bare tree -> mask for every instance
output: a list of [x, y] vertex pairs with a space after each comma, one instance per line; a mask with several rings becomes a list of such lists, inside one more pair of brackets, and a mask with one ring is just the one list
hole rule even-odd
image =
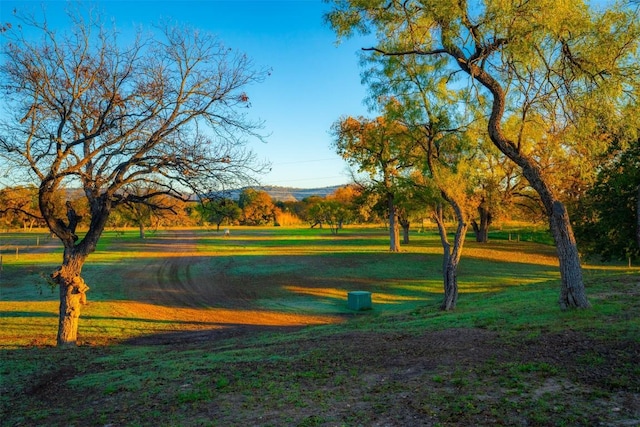
[[[12, 164], [22, 166], [39, 187], [39, 209], [49, 228], [64, 244], [63, 264], [51, 275], [60, 292], [59, 324], [57, 342], [59, 346], [75, 345], [81, 306], [89, 288], [81, 277], [82, 268], [89, 254], [93, 252], [113, 209], [134, 199], [140, 203], [145, 196], [128, 193], [125, 187], [135, 185], [156, 189], [146, 195], [152, 197], [161, 194], [182, 198], [188, 193], [198, 193], [245, 183], [264, 168], [246, 147], [246, 137], [258, 137], [260, 123], [249, 121], [244, 112], [250, 104], [245, 88], [264, 79], [268, 72], [255, 69], [249, 58], [226, 47], [211, 35], [192, 29], [165, 24], [154, 30], [154, 35], [137, 39], [126, 47], [119, 42], [117, 30], [103, 28], [99, 15], [70, 12], [71, 30], [58, 32], [32, 16], [15, 16], [17, 24], [3, 27], [3, 60], [0, 66], [0, 79], [6, 110], [0, 118], [0, 155]], [[80, 218], [71, 200], [63, 200], [65, 215], [60, 215], [59, 201], [54, 196], [61, 188], [80, 187], [89, 206], [88, 228], [82, 237], [76, 229]]]

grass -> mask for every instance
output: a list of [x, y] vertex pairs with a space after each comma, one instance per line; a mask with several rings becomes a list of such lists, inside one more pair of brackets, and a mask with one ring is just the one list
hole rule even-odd
[[[1, 425], [332, 425], [595, 425], [630, 425], [639, 420], [640, 334], [640, 270], [612, 264], [585, 267], [585, 279], [593, 309], [562, 312], [557, 307], [559, 281], [552, 247], [535, 241], [492, 240], [487, 246], [468, 242], [460, 268], [460, 299], [455, 313], [441, 313], [440, 250], [435, 233], [416, 233], [400, 254], [388, 253], [384, 229], [347, 229], [333, 237], [325, 229], [237, 228], [228, 239], [208, 230], [185, 234], [160, 233], [140, 243], [135, 230], [107, 234], [83, 271], [91, 290], [80, 321], [80, 347], [62, 352], [54, 347], [58, 295], [48, 289], [40, 277], [55, 268], [60, 249], [26, 245], [33, 233], [2, 234], [3, 260], [0, 329]], [[346, 292], [357, 289], [373, 291], [374, 310], [360, 313], [346, 310]], [[130, 339], [182, 331], [192, 333], [176, 341], [167, 335], [154, 345], [134, 344]], [[21, 245], [17, 259], [10, 247]], [[159, 294], [171, 294], [172, 298], [157, 300]]]

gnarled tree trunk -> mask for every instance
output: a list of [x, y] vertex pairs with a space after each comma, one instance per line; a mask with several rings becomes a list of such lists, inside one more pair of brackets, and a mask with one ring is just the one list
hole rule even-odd
[[64, 262], [51, 276], [53, 280], [59, 287], [59, 295], [60, 299], [59, 312], [59, 319], [57, 339], [58, 346], [74, 346], [77, 340], [78, 320], [80, 316], [81, 306], [86, 303], [86, 292], [90, 289], [80, 276], [82, 268], [87, 255], [82, 255], [72, 248], [65, 248]]
[[111, 203], [105, 196], [98, 198], [92, 198], [90, 205], [91, 216], [89, 228], [84, 238], [80, 240], [76, 234], [76, 228], [81, 219], [74, 209], [71, 202], [66, 201], [66, 221], [56, 216], [54, 207], [53, 198], [59, 182], [45, 180], [41, 185], [39, 191], [40, 210], [52, 233], [56, 235], [63, 243], [64, 249], [62, 264], [51, 276], [52, 280], [59, 288], [59, 297], [60, 301], [57, 340], [58, 347], [74, 347], [77, 341], [78, 323], [82, 305], [86, 303], [86, 294], [89, 288], [81, 276], [83, 266], [89, 254], [95, 250], [99, 238], [103, 231], [110, 213]]

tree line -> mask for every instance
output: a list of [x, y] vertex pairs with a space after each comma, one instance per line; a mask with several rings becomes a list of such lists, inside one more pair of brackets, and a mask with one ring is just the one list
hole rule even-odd
[[[385, 194], [378, 192], [376, 188], [358, 183], [353, 183], [338, 188], [332, 193], [325, 196], [312, 195], [299, 200], [282, 201], [273, 198], [268, 191], [252, 188], [245, 188], [234, 198], [223, 195], [203, 196], [201, 200], [191, 197], [185, 200], [158, 194], [150, 199], [153, 203], [131, 202], [116, 207], [111, 214], [106, 227], [114, 230], [136, 227], [140, 229], [140, 237], [145, 238], [145, 229], [152, 228], [191, 226], [213, 226], [219, 231], [221, 226], [307, 226], [329, 229], [334, 235], [345, 226], [355, 224], [389, 224], [389, 216]], [[32, 185], [0, 188], [0, 228], [6, 231], [20, 229], [29, 231], [36, 227], [46, 227], [46, 223], [41, 216], [38, 204], [38, 189]], [[516, 202], [507, 207], [505, 203], [493, 208], [489, 214], [490, 221], [483, 220], [485, 211], [479, 207], [480, 216], [473, 220], [475, 237], [478, 242], [487, 242], [489, 226], [494, 221], [515, 221], [538, 222], [541, 214], [527, 205]], [[402, 243], [409, 243], [410, 226], [424, 228], [425, 221], [431, 221], [431, 213], [428, 205], [398, 193], [396, 197], [396, 211], [402, 232]], [[79, 217], [78, 228], [88, 228], [90, 216], [87, 205], [79, 189], [65, 189], [56, 196], [59, 206], [65, 206], [66, 201], [70, 201]], [[448, 222], [453, 218], [452, 210], [445, 210], [444, 215]], [[150, 190], [137, 189], [139, 194]], [[478, 222], [483, 224], [481, 232]], [[486, 205], [483, 199], [479, 204]]]

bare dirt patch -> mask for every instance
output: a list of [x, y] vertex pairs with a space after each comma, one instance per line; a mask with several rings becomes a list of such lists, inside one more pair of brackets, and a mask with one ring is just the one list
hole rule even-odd
[[197, 242], [193, 231], [188, 230], [166, 231], [162, 236], [146, 239], [144, 247], [153, 247], [158, 256], [142, 264], [139, 268], [127, 272], [125, 278], [132, 299], [167, 306], [193, 308], [219, 307], [236, 308], [250, 307], [256, 296], [249, 283], [240, 283], [228, 277], [224, 263], [234, 263], [231, 257], [225, 259], [222, 265], [211, 265], [210, 258], [197, 253], [196, 246]]

